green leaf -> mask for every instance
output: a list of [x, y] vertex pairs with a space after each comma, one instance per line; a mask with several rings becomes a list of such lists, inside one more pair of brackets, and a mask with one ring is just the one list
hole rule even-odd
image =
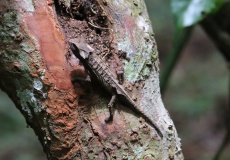
[[177, 28], [181, 28], [191, 26], [201, 21], [208, 15], [216, 12], [224, 3], [228, 1], [229, 2], [230, 0], [171, 0], [171, 4], [172, 12], [175, 17], [176, 20], [176, 24]]

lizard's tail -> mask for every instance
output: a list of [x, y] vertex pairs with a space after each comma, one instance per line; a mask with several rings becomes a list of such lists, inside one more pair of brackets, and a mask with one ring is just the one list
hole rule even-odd
[[162, 138], [163, 138], [163, 135], [161, 131], [157, 125], [153, 120], [148, 117], [150, 116], [145, 115], [147, 114], [142, 111], [137, 108], [139, 107], [135, 107], [136, 110], [141, 113], [143, 117], [146, 121], [148, 123], [155, 129], [158, 135]]

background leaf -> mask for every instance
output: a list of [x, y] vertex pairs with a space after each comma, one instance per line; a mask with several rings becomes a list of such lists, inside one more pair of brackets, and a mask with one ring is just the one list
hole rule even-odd
[[193, 25], [199, 22], [208, 15], [214, 13], [226, 2], [230, 0], [171, 0], [171, 4], [172, 12], [173, 13], [176, 20], [176, 27], [179, 28], [188, 27]]

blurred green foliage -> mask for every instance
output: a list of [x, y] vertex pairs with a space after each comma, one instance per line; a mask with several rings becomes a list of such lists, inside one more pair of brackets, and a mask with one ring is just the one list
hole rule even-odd
[[176, 22], [176, 27], [181, 28], [190, 26], [198, 23], [206, 17], [206, 16], [215, 12], [226, 2], [228, 2], [225, 0], [172, 0], [171, 3], [172, 12], [175, 18]]
[[[228, 71], [225, 63], [223, 58], [220, 54], [216, 54], [218, 51], [215, 49], [213, 49], [212, 53], [207, 54], [199, 52], [195, 54], [206, 54], [207, 58], [200, 56], [194, 56], [187, 55], [190, 53], [185, 53], [181, 58], [181, 60], [177, 67], [170, 81], [170, 87], [166, 94], [165, 101], [167, 106], [173, 106], [173, 110], [180, 114], [193, 118], [198, 118], [204, 115], [216, 106], [218, 101], [220, 97], [227, 97], [228, 92], [227, 88], [228, 80]], [[210, 67], [214, 65], [216, 67]]]
[[[175, 23], [175, 27], [173, 35], [173, 47], [171, 48], [166, 60], [166, 64], [162, 72], [160, 77], [160, 81], [161, 93], [163, 94], [167, 87], [169, 80], [170, 77], [174, 69], [176, 64], [180, 57], [182, 53], [182, 51], [189, 39], [193, 30], [194, 26], [200, 22], [205, 20], [205, 18], [211, 14], [213, 14], [219, 10], [224, 4], [225, 3], [230, 1], [228, 0], [171, 0], [171, 5], [172, 13], [174, 16]], [[221, 49], [222, 51], [228, 50], [226, 48], [223, 50], [223, 46]], [[223, 54], [227, 55], [227, 52]], [[226, 42], [220, 42], [223, 43], [228, 43]], [[217, 45], [221, 46], [220, 44]]]

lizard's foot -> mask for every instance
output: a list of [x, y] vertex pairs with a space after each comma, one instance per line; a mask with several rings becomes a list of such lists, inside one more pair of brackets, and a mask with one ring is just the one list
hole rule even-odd
[[106, 123], [112, 121], [113, 119], [113, 115], [110, 115], [109, 117], [105, 119], [105, 121]]
[[109, 104], [108, 103], [109, 113], [110, 114], [108, 118], [105, 119], [105, 121], [106, 123], [113, 120], [112, 106]]

